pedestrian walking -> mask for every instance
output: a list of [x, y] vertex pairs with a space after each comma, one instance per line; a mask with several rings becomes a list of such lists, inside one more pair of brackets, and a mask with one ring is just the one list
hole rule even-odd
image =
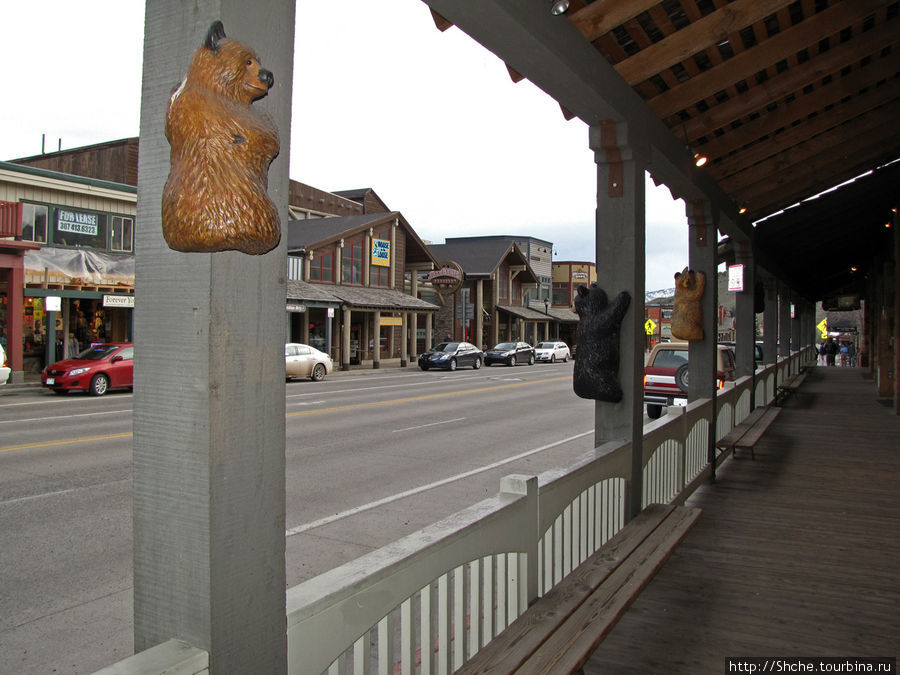
[[835, 366], [835, 359], [838, 352], [838, 348], [836, 343], [832, 337], [828, 337], [822, 348], [822, 350], [826, 356], [826, 366]]

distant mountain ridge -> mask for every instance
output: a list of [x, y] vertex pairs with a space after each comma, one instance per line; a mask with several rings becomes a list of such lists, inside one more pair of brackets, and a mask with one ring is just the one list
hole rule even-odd
[[652, 291], [647, 291], [645, 294], [645, 302], [648, 302], [662, 298], [670, 298], [674, 297], [675, 293], [675, 288], [674, 288], [656, 290]]

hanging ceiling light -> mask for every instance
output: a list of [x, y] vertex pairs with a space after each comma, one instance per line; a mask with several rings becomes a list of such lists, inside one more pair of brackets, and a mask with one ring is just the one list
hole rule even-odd
[[551, 14], [554, 16], [558, 16], [564, 14], [569, 8], [569, 0], [553, 0], [551, 7]]
[[702, 167], [708, 162], [708, 158], [700, 153], [695, 152], [693, 155], [694, 162], [697, 167]]
[[743, 205], [739, 208], [738, 213], [741, 215], [745, 214], [748, 210], [747, 206]]

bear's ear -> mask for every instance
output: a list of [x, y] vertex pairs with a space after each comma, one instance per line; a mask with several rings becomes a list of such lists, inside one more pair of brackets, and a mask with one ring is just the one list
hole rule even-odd
[[585, 297], [588, 293], [588, 289], [587, 287], [583, 285], [579, 285], [577, 289], [577, 294], [581, 297]]
[[222, 21], [216, 20], [211, 25], [204, 42], [204, 46], [213, 52], [217, 51], [219, 42], [222, 39], [226, 37]]

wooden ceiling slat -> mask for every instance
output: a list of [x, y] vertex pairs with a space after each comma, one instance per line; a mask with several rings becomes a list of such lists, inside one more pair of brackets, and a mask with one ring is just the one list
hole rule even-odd
[[580, 10], [570, 14], [570, 20], [588, 41], [592, 42], [601, 36], [659, 3], [659, 0], [631, 0], [627, 3], [620, 0], [596, 0]]
[[[707, 71], [648, 102], [657, 115], [664, 117], [691, 106], [697, 101], [709, 97], [726, 84], [750, 78], [758, 72], [799, 51], [800, 45], [815, 46], [823, 33], [836, 25], [844, 26], [858, 23], [883, 4], [883, 0], [853, 0], [853, 2], [841, 2], [766, 40], [761, 40], [759, 44], [727, 61], [718, 67]], [[828, 52], [812, 60], [803, 71], [812, 71], [819, 59], [838, 48], [834, 47]], [[889, 24], [889, 28], [896, 37], [896, 32]]]
[[[842, 68], [856, 64], [865, 57], [879, 54], [883, 48], [898, 41], [897, 31], [893, 25], [889, 24], [865, 32], [864, 38], [834, 47], [803, 66], [791, 69], [770, 79], [762, 85], [753, 86], [740, 99], [727, 102], [712, 109], [706, 114], [688, 120], [684, 126], [689, 142], [714, 129], [722, 127], [751, 113], [763, 109], [770, 102], [802, 90], [806, 85], [819, 82], [827, 75], [837, 75]], [[726, 68], [732, 59], [721, 67]]]
[[629, 84], [633, 85], [648, 78], [662, 70], [681, 62], [706, 49], [715, 49], [715, 45], [743, 27], [762, 19], [788, 4], [790, 0], [735, 0], [731, 4], [696, 21], [690, 25], [615, 65], [615, 69]]
[[[821, 192], [853, 176], [857, 166], [872, 166], [873, 157], [885, 160], [886, 145], [895, 144], [900, 132], [896, 126], [896, 119], [889, 114], [873, 115], [844, 125], [839, 132], [826, 134], [805, 144], [789, 150], [784, 155], [731, 179], [733, 193], [743, 203], [750, 204], [755, 210], [761, 204], [771, 204], [779, 196], [797, 201], [803, 197]], [[723, 187], [728, 191], [727, 181], [723, 181]]]
[[[717, 172], [727, 176], [743, 167], [755, 163], [774, 153], [769, 147], [799, 142], [821, 131], [816, 129], [821, 117], [828, 117], [831, 113], [822, 113], [826, 107], [839, 104], [851, 90], [855, 97], [846, 104], [838, 106], [840, 115], [854, 116], [884, 104], [900, 95], [900, 80], [893, 79], [877, 89], [869, 89], [865, 94], [859, 95], [859, 91], [866, 87], [872, 87], [883, 78], [882, 72], [873, 68], [866, 68], [861, 73], [866, 77], [847, 77], [800, 98], [788, 105], [782, 106], [774, 113], [764, 116], [702, 146], [705, 154], [712, 159], [723, 157], [734, 150], [738, 153], [714, 165]], [[788, 129], [791, 135], [786, 136], [787, 131], [773, 138], [741, 151], [744, 146], [765, 136], [774, 134], [780, 129]], [[807, 117], [814, 112], [818, 113], [815, 119], [807, 121]], [[797, 120], [803, 123], [792, 128]], [[893, 60], [900, 64], [900, 56]]]

